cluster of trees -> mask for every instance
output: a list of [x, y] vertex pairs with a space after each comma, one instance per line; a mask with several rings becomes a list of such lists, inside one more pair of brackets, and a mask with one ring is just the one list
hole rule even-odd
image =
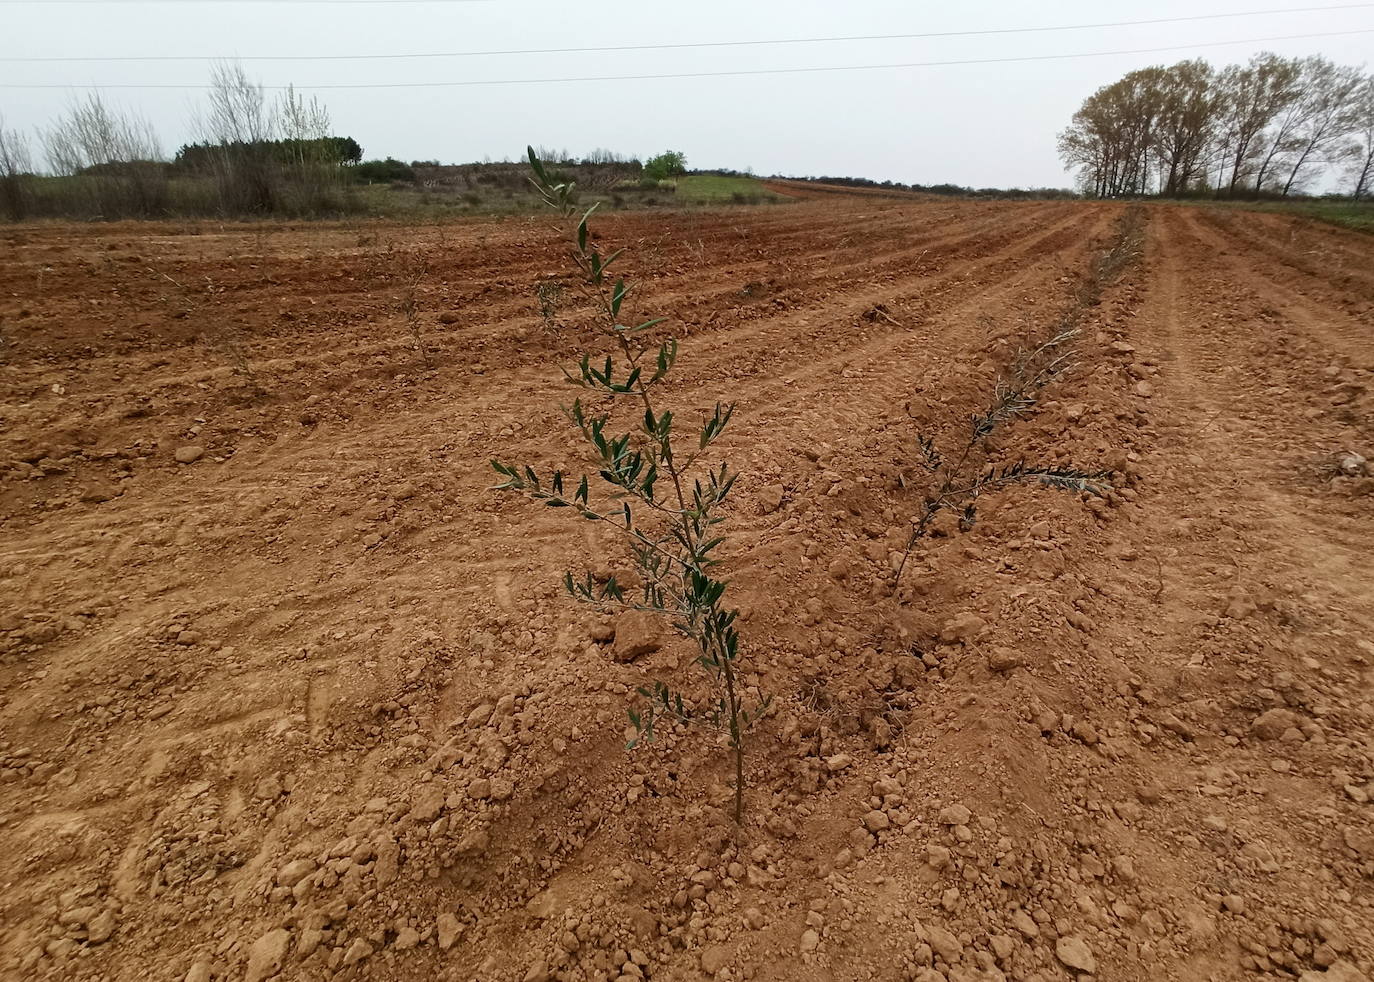
[[[342, 164], [356, 164], [362, 161], [362, 148], [353, 137], [329, 136], [315, 139], [279, 139], [262, 141], [251, 148], [253, 152], [259, 152], [283, 165], [306, 159], [322, 160]], [[217, 159], [229, 149], [236, 153], [249, 152], [250, 147], [239, 145], [228, 148], [223, 144], [205, 142], [186, 144], [179, 148], [172, 160], [173, 169], [190, 173], [206, 173], [214, 170]]]
[[[878, 181], [864, 178], [824, 176], [817, 176], [789, 177], [783, 179], [839, 186], [880, 190], [893, 190], [954, 197], [987, 198], [1014, 200], [1054, 200], [1073, 199], [1079, 197], [1073, 190], [1054, 188], [976, 188], [949, 183], [931, 185], [897, 182], [890, 180]], [[732, 171], [722, 171], [727, 174], [739, 173]]]
[[351, 168], [362, 160], [362, 148], [353, 138], [333, 136], [328, 109], [315, 98], [307, 99], [290, 88], [274, 100], [236, 64], [222, 64], [213, 68], [208, 96], [192, 122], [199, 140], [185, 145], [169, 161], [151, 124], [137, 112], [112, 105], [98, 92], [72, 103], [53, 124], [37, 133], [37, 142], [46, 161], [45, 176], [39, 176], [29, 135], [0, 125], [0, 208], [10, 219], [45, 216], [122, 218], [188, 214], [319, 214], [344, 210]]
[[1319, 184], [1343, 183], [1343, 189], [1356, 199], [1374, 195], [1374, 76], [1354, 67], [1337, 65], [1322, 57], [1288, 58], [1262, 52], [1243, 65], [1230, 65], [1218, 70], [1202, 59], [1136, 70], [1089, 96], [1059, 137], [1059, 151], [1067, 166], [1077, 169], [1081, 190], [1099, 197], [1214, 194], [1231, 197], [1288, 196]]

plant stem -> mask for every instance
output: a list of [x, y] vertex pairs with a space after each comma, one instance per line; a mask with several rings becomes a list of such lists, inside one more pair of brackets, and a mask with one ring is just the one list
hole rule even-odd
[[739, 702], [737, 696], [732, 661], [722, 655], [723, 670], [730, 721], [730, 731], [735, 767], [734, 822], [738, 825], [742, 825], [744, 782], [744, 761], [745, 751], [739, 721]]

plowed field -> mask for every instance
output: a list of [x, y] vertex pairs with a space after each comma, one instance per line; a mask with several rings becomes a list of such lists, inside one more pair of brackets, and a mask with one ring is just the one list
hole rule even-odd
[[[721, 552], [741, 616], [746, 684], [774, 702], [752, 738], [745, 825], [730, 823], [730, 760], [712, 734], [686, 730], [626, 751], [627, 707], [655, 678], [700, 687], [688, 645], [665, 629], [626, 661], [618, 621], [564, 599], [564, 568], [619, 569], [615, 544], [558, 512], [492, 491], [491, 456], [565, 467], [573, 457], [560, 367], [598, 341], [569, 287], [556, 235], [541, 217], [452, 225], [112, 225], [6, 228], [0, 258], [0, 971], [14, 979], [781, 980], [1364, 979], [1374, 962], [1374, 476], [1374, 238], [1271, 215], [1109, 204], [924, 201], [830, 195], [781, 207], [600, 217], [597, 232], [637, 283], [637, 313], [665, 315], [683, 347], [662, 399], [687, 420], [726, 398], [739, 407], [720, 449], [740, 475]], [[993, 436], [992, 456], [1111, 471], [1106, 498], [1019, 487], [985, 497], [973, 527], [938, 526], [893, 588], [892, 570], [921, 497], [918, 437], [954, 446], [1021, 345], [1045, 338], [1102, 252], [1125, 233], [1139, 252], [1083, 316], [1072, 370], [1049, 385], [1034, 411]]]

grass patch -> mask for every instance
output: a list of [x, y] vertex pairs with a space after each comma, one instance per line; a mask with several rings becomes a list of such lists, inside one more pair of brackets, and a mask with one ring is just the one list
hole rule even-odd
[[1212, 201], [1187, 203], [1236, 210], [1260, 211], [1301, 216], [1368, 233], [1374, 233], [1374, 201], [1330, 200], [1311, 200], [1275, 201]]
[[759, 204], [783, 202], [790, 199], [766, 189], [758, 179], [745, 176], [729, 176], [710, 174], [695, 174], [679, 177], [676, 181], [676, 200], [682, 204]]

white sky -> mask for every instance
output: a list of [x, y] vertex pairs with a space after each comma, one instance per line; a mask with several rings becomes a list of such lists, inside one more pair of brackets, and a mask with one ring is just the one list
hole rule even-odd
[[[1202, 56], [1219, 65], [1265, 49], [1288, 55], [1319, 53], [1350, 65], [1374, 62], [1374, 33], [1232, 45], [1215, 42], [1374, 28], [1374, 3], [1355, 8], [1165, 24], [988, 36], [601, 53], [372, 61], [245, 61], [248, 72], [267, 84], [386, 83], [705, 72], [1019, 57], [1207, 44], [1163, 52], [1034, 62], [719, 78], [321, 91], [339, 134], [355, 136], [368, 156], [459, 161], [519, 156], [527, 142], [583, 152], [597, 146], [638, 154], [681, 148], [693, 167], [751, 167], [758, 173], [850, 175], [922, 183], [947, 181], [976, 186], [1068, 186], [1055, 149], [1055, 136], [1087, 94], [1134, 68]], [[813, 0], [602, 4], [546, 0], [479, 0], [472, 2], [305, 3], [198, 0], [61, 2], [0, 0], [0, 83], [203, 83], [215, 56], [379, 54], [771, 39], [1039, 27], [1265, 10], [1302, 5], [1294, 0], [1155, 0], [1151, 4], [1074, 0], [1031, 4], [1002, 0], [960, 4], [874, 0]], [[196, 90], [107, 89], [109, 101], [138, 108], [154, 122], [168, 153], [190, 137]], [[81, 89], [0, 88], [0, 110], [9, 126], [32, 130], [49, 120]], [[19, 63], [16, 56], [189, 55], [208, 61]]]

